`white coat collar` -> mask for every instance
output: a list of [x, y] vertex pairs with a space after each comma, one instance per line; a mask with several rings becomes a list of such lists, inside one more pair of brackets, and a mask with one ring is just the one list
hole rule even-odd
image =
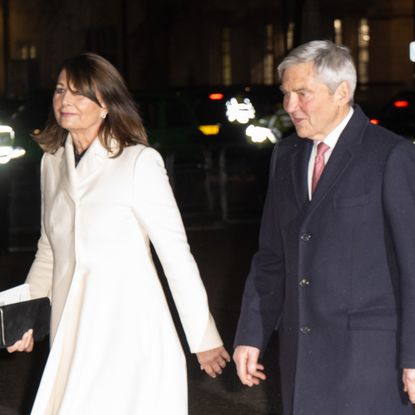
[[98, 173], [102, 168], [105, 162], [111, 155], [103, 146], [98, 138], [94, 139], [94, 140], [83, 156], [77, 167], [75, 165], [73, 140], [70, 134], [68, 134], [65, 143], [61, 161], [61, 169], [64, 186], [73, 200], [77, 201], [79, 197], [79, 188], [85, 180]]

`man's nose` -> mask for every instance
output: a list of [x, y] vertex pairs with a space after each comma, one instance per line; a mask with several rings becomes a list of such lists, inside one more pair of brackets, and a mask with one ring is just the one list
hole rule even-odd
[[298, 105], [298, 100], [295, 95], [296, 94], [286, 94], [284, 98], [284, 108], [287, 113], [291, 113], [295, 111], [297, 109]]

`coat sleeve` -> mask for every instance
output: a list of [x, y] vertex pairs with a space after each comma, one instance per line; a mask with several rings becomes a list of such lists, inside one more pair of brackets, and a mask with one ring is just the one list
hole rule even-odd
[[392, 246], [387, 249], [392, 250], [396, 259], [399, 276], [399, 283], [398, 292], [400, 299], [401, 326], [399, 331], [400, 341], [400, 364], [402, 368], [415, 368], [415, 181], [415, 148], [413, 144], [406, 140], [395, 146], [390, 155], [385, 167], [383, 196], [384, 208], [389, 230], [392, 237]]
[[234, 346], [243, 345], [257, 347], [263, 352], [273, 331], [277, 328], [280, 321], [284, 296], [284, 282], [285, 278], [283, 245], [279, 227], [276, 183], [277, 167], [277, 151], [275, 148], [271, 161], [268, 189], [263, 212], [260, 230], [258, 250], [252, 260], [251, 267], [246, 282], [242, 302], [241, 310], [234, 342]]
[[164, 271], [191, 351], [196, 352], [204, 351], [221, 346], [222, 342], [217, 330], [213, 319], [209, 311], [207, 296], [196, 264], [189, 247], [184, 227], [169, 181], [161, 156], [154, 149], [146, 148], [137, 157], [134, 170], [134, 197], [135, 213], [148, 235], [155, 249]]
[[41, 234], [38, 242], [36, 255], [25, 282], [28, 283], [30, 287], [31, 297], [36, 298], [47, 296], [51, 298], [53, 269], [53, 255], [51, 247], [45, 231], [44, 222], [44, 189], [45, 191], [44, 181], [46, 173], [45, 162], [45, 156], [43, 156], [41, 164]]

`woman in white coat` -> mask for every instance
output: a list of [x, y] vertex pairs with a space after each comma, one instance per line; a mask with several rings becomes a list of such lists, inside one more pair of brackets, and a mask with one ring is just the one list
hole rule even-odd
[[[87, 53], [65, 61], [61, 69], [53, 99], [54, 116], [37, 139], [45, 152], [41, 165], [42, 219], [41, 235], [35, 259], [27, 278], [33, 298], [49, 295], [52, 305], [51, 332], [51, 348], [31, 414], [36, 415], [187, 415], [187, 385], [184, 355], [152, 260], [150, 241], [154, 246], [167, 278], [191, 351], [196, 353], [202, 369], [213, 377], [220, 373], [229, 359], [209, 311], [206, 294], [195, 262], [191, 254], [182, 222], [160, 155], [148, 146], [145, 130], [122, 78], [110, 63], [98, 55]], [[31, 351], [33, 347], [33, 334], [31, 330], [8, 351]]]

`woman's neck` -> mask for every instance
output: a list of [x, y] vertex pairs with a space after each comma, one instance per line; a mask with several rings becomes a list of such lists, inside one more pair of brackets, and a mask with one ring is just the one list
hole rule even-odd
[[96, 134], [92, 135], [79, 134], [79, 133], [74, 132], [70, 132], [75, 150], [77, 154], [81, 154], [87, 150], [96, 137]]

